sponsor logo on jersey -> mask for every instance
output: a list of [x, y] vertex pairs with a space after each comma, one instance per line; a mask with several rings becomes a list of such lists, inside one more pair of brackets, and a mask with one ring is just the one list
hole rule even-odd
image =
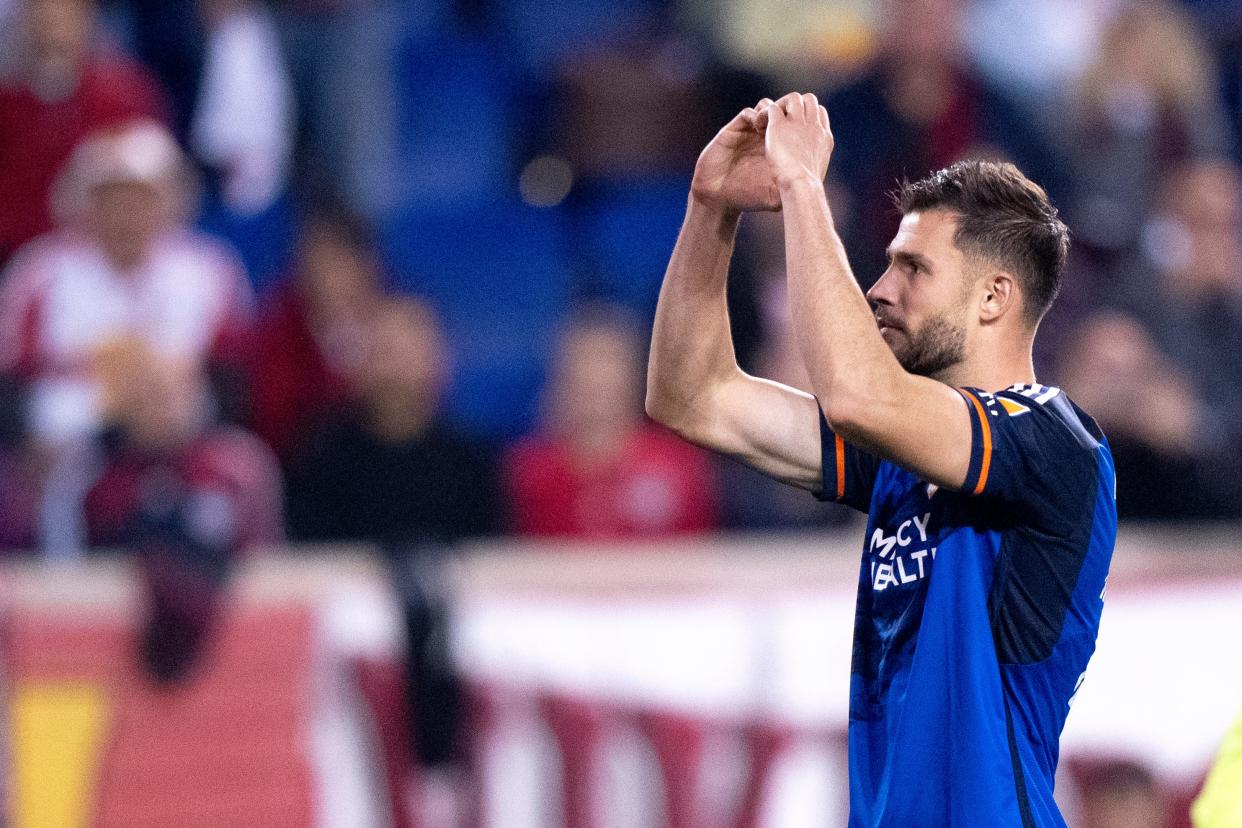
[[919, 581], [931, 573], [930, 563], [935, 559], [937, 547], [928, 545], [929, 536], [928, 529], [931, 513], [927, 512], [922, 515], [913, 517], [902, 522], [891, 535], [879, 527], [875, 528], [870, 538], [871, 570], [872, 587], [876, 591], [882, 591], [891, 586], [903, 585]]

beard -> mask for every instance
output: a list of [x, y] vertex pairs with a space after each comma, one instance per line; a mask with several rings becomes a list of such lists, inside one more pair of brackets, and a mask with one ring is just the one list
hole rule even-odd
[[956, 326], [944, 315], [928, 318], [917, 332], [905, 332], [905, 341], [891, 346], [895, 356], [902, 367], [911, 374], [936, 378], [950, 368], [960, 363], [964, 358], [966, 331], [964, 326]]

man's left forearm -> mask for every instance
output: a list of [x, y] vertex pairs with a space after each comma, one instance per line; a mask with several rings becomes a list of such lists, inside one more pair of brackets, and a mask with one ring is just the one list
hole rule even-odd
[[835, 227], [822, 183], [808, 177], [780, 184], [784, 222], [788, 286], [793, 328], [815, 393], [821, 401], [830, 424], [845, 426], [867, 407], [869, 398], [888, 398], [890, 387], [903, 371], [879, 333], [871, 308], [855, 279]]

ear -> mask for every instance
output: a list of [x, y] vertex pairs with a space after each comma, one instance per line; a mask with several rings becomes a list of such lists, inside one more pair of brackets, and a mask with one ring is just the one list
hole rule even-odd
[[978, 295], [980, 321], [985, 324], [996, 322], [1011, 313], [1017, 313], [1020, 297], [1020, 289], [1014, 276], [1004, 271], [991, 271], [981, 280]]

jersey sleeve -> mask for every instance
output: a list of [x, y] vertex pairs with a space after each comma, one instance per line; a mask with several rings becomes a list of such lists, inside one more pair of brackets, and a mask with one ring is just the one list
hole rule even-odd
[[971, 460], [962, 492], [1029, 507], [1037, 513], [1055, 514], [1065, 497], [1080, 493], [1095, 482], [1099, 471], [1096, 452], [1103, 438], [1091, 421], [1084, 422], [1066, 396], [1057, 388], [1034, 385], [993, 394], [971, 388], [959, 389], [968, 406], [972, 432]]
[[821, 441], [823, 487], [815, 496], [821, 500], [842, 503], [863, 512], [868, 512], [880, 462], [878, 458], [853, 446], [831, 430], [820, 407], [819, 414]]

